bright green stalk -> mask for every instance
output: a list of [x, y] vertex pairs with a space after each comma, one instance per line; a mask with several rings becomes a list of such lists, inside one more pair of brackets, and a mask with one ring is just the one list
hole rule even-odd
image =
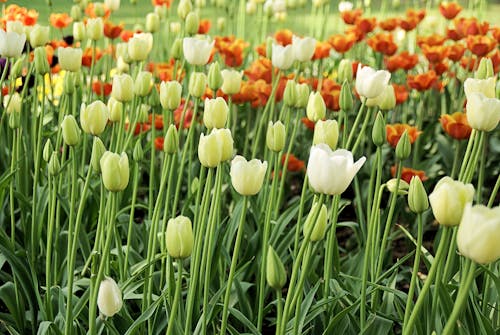
[[334, 259], [337, 258], [338, 260], [338, 255], [334, 255], [335, 253], [336, 235], [336, 230], [338, 214], [339, 204], [342, 195], [334, 195], [332, 202], [332, 210], [330, 218], [330, 229], [328, 230], [326, 242], [326, 254], [324, 260], [324, 286], [323, 297], [326, 298], [328, 297], [330, 288], [329, 285], [334, 271], [333, 267], [335, 262]]
[[181, 259], [177, 259], [177, 271], [178, 273], [177, 277], [177, 281], [174, 300], [172, 305], [166, 334], [169, 335], [173, 335], [174, 329], [174, 322], [176, 318], [178, 307], [181, 303], [181, 298], [182, 276], [182, 261]]
[[[355, 121], [349, 135], [346, 143], [345, 148], [348, 149], [351, 147], [351, 144], [355, 136], [359, 138], [360, 133], [357, 132], [357, 129], [361, 120], [362, 115], [365, 108], [366, 103], [366, 99], [363, 99], [359, 110], [358, 111]], [[346, 119], [345, 117], [346, 123], [345, 123], [347, 126], [347, 112], [346, 115]], [[345, 132], [345, 127], [344, 130]]]
[[128, 228], [127, 237], [126, 250], [124, 264], [123, 275], [123, 279], [127, 275], [128, 271], [129, 255], [132, 236], [132, 231], [134, 222], [135, 210], [136, 201], [137, 197], [138, 181], [139, 163], [135, 160], [133, 171], [133, 187], [131, 205]]

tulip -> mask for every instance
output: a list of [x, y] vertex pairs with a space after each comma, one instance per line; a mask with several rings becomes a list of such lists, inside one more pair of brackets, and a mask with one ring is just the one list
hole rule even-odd
[[104, 130], [108, 120], [109, 111], [108, 108], [102, 101], [98, 100], [86, 106], [84, 102], [81, 106], [80, 115], [80, 123], [83, 131], [92, 135], [99, 136]]
[[142, 61], [146, 60], [153, 46], [153, 37], [151, 33], [135, 33], [132, 38], [130, 38], [128, 42], [128, 46], [127, 50], [131, 60], [134, 61]]
[[292, 46], [295, 60], [302, 62], [309, 61], [314, 54], [316, 44], [316, 40], [314, 38], [310, 37], [301, 38], [293, 35], [292, 40]]
[[172, 258], [181, 259], [186, 258], [190, 256], [192, 252], [194, 241], [192, 226], [191, 220], [187, 217], [183, 216], [179, 216], [174, 219], [169, 219], [167, 226], [166, 233], [166, 243], [167, 251]]
[[352, 62], [351, 60], [347, 59], [342, 59], [339, 64], [337, 78], [339, 83], [343, 83], [345, 81], [351, 82], [353, 77]]
[[194, 97], [200, 98], [205, 92], [207, 84], [207, 78], [204, 72], [193, 72], [190, 77], [189, 83], [188, 86], [189, 93]]
[[398, 196], [399, 195], [404, 195], [408, 194], [408, 191], [410, 186], [405, 180], [401, 179], [399, 181], [399, 187], [397, 187], [397, 182], [398, 182], [396, 178], [393, 178], [388, 181], [387, 180], [386, 186], [389, 192], [394, 193], [397, 191]]
[[106, 149], [103, 142], [102, 141], [99, 137], [95, 136], [94, 139], [92, 149], [91, 158], [90, 162], [91, 162], [92, 169], [97, 172], [101, 171], [100, 161], [103, 155], [106, 151]]
[[104, 185], [106, 189], [112, 192], [116, 192], [123, 191], [127, 187], [129, 180], [129, 163], [127, 154], [123, 152], [121, 155], [107, 151], [103, 155], [100, 161], [100, 165], [102, 173], [102, 178]]
[[125, 63], [129, 63], [132, 61], [129, 55], [128, 49], [129, 45], [128, 43], [117, 43], [116, 45], [116, 49], [115, 54], [117, 59], [122, 58], [122, 59]]
[[6, 32], [14, 32], [20, 35], [25, 34], [25, 30], [24, 26], [22, 22], [17, 20], [13, 20], [15, 21], [7, 21], [6, 24]]
[[340, 109], [344, 111], [348, 111], [352, 110], [353, 106], [353, 101], [352, 90], [349, 81], [345, 80], [347, 81], [344, 81], [341, 87], [340, 95], [339, 100], [339, 105]]
[[29, 35], [31, 47], [34, 48], [41, 46], [44, 46], [49, 40], [49, 35], [50, 27], [46, 26], [44, 26], [36, 25], [31, 31]]
[[208, 86], [215, 94], [222, 85], [223, 83], [223, 78], [220, 69], [219, 63], [216, 61], [210, 64], [208, 72], [207, 79]]
[[71, 146], [77, 145], [80, 139], [80, 130], [75, 119], [72, 115], [66, 115], [63, 120], [61, 124], [63, 139], [66, 144], [66, 145]]
[[120, 5], [120, 0], [105, 0], [104, 3], [111, 11], [117, 11], [119, 9]]
[[74, 22], [73, 25], [73, 36], [76, 41], [83, 41], [86, 37], [86, 30], [84, 22]]
[[179, 82], [175, 81], [171, 81], [167, 82], [161, 82], [160, 87], [160, 102], [163, 108], [169, 110], [176, 110], [179, 106], [181, 101], [182, 87]]
[[52, 154], [48, 163], [48, 171], [50, 175], [54, 176], [58, 174], [60, 170], [61, 166], [60, 167], [60, 162], [58, 157], [57, 152], [54, 151]]
[[115, 75], [113, 78], [112, 89], [111, 96], [117, 100], [121, 102], [128, 102], [132, 100], [134, 95], [134, 84], [133, 80], [131, 76], [127, 74], [123, 74], [119, 75]]
[[500, 207], [488, 208], [482, 205], [472, 206], [470, 203], [465, 205], [462, 218], [458, 228], [457, 239], [457, 245], [459, 250], [462, 255], [480, 264], [485, 264], [493, 262], [500, 258], [500, 249], [497, 244], [500, 240]]
[[203, 117], [203, 122], [205, 126], [209, 129], [216, 128], [222, 128], [225, 126], [228, 116], [229, 109], [227, 104], [225, 100], [220, 97], [215, 98], [217, 99], [211, 99], [205, 98], [205, 105]]
[[99, 18], [94, 18], [88, 19], [87, 23], [86, 30], [87, 37], [91, 40], [95, 41], [99, 40], [103, 37], [104, 29], [104, 25], [102, 19], [103, 18], [97, 17]]
[[212, 132], [212, 133], [206, 136], [202, 133], [200, 136], [198, 147], [198, 156], [201, 164], [206, 167], [211, 168], [217, 167], [217, 165], [221, 162], [222, 154], [222, 148], [219, 142], [219, 140], [216, 134]]
[[261, 162], [260, 160], [254, 159], [248, 161], [242, 156], [237, 155], [232, 161], [231, 164], [230, 173], [232, 185], [238, 193], [245, 196], [254, 195], [258, 193], [262, 186], [267, 169], [267, 161]]
[[21, 113], [22, 101], [20, 94], [16, 92], [17, 93], [15, 93], [11, 95], [5, 95], [3, 99], [3, 104], [5, 111], [7, 114], [16, 113]]
[[0, 28], [0, 55], [7, 58], [20, 57], [26, 40], [26, 36], [24, 33], [20, 34], [13, 32], [6, 32]]
[[384, 89], [382, 93], [378, 96], [374, 98], [368, 99], [366, 101], [366, 106], [370, 107], [377, 106], [382, 110], [390, 110], [394, 108], [396, 104], [396, 100], [394, 88], [393, 86], [389, 84]]
[[377, 71], [368, 66], [362, 67], [360, 63], [358, 66], [355, 86], [357, 91], [359, 95], [368, 98], [374, 98], [380, 95], [388, 84], [390, 79], [391, 75], [388, 71], [382, 70]]
[[123, 305], [122, 294], [120, 289], [117, 284], [112, 278], [106, 277], [100, 284], [98, 293], [97, 302], [98, 307], [100, 312], [107, 317], [111, 317], [118, 312], [119, 312]]
[[386, 137], [386, 124], [383, 116], [380, 110], [377, 114], [372, 130], [372, 140], [375, 145], [379, 147], [383, 145], [385, 143]]
[[441, 179], [436, 185], [433, 192], [429, 196], [430, 203], [434, 216], [439, 223], [446, 226], [455, 226], [459, 224], [462, 218], [464, 208], [466, 204], [472, 202], [474, 195], [474, 187], [470, 184], [465, 184], [459, 181], [456, 181], [446, 176]]
[[307, 118], [311, 121], [315, 122], [324, 118], [326, 114], [326, 106], [324, 101], [320, 93], [321, 92], [311, 92], [309, 96], [309, 99], [307, 105], [306, 112]]
[[286, 132], [284, 124], [280, 120], [273, 124], [270, 120], [268, 127], [266, 138], [266, 143], [269, 150], [276, 152], [283, 150], [285, 143], [285, 138]]
[[294, 80], [290, 79], [291, 80], [287, 80], [284, 91], [283, 92], [283, 101], [286, 106], [291, 107], [295, 106], [295, 105], [297, 98], [297, 92], [296, 85], [297, 85]]
[[77, 72], [80, 70], [82, 62], [82, 49], [76, 48], [66, 47], [68, 48], [58, 48], [58, 58], [61, 69], [66, 71]]
[[277, 290], [281, 290], [284, 285], [285, 285], [286, 281], [286, 272], [283, 264], [281, 260], [277, 254], [271, 246], [268, 247], [266, 266], [266, 279], [269, 286]]
[[165, 136], [163, 144], [163, 151], [168, 154], [173, 154], [177, 152], [179, 148], [179, 138], [178, 134], [177, 129], [174, 124], [170, 124], [170, 125]]
[[176, 39], [175, 39], [170, 49], [170, 54], [172, 58], [176, 60], [180, 60], [182, 58], [183, 54], [183, 40], [179, 38], [178, 38]]
[[[317, 209], [318, 203], [314, 203], [308, 216], [304, 224], [303, 228], [303, 232], [304, 236], [308, 236], [307, 235], [312, 228], [312, 231], [310, 237], [310, 241], [314, 242], [322, 240], [324, 238], [326, 231], [328, 218], [327, 217], [327, 208], [325, 204], [322, 204], [318, 214]], [[315, 222], [313, 215], [317, 215]]]
[[242, 77], [242, 72], [234, 70], [229, 70], [225, 69], [221, 71], [221, 74], [223, 79], [223, 83], [221, 89], [224, 94], [230, 95], [235, 94], [240, 92]]
[[233, 157], [233, 151], [234, 141], [232, 137], [231, 131], [228, 129], [222, 128], [224, 129], [214, 129], [211, 133], [215, 133], [218, 138], [221, 148], [221, 162], [227, 161]]
[[408, 130], [404, 130], [403, 134], [402, 135], [397, 143], [395, 152], [396, 156], [396, 158], [400, 160], [404, 160], [408, 158], [411, 152], [411, 145], [410, 138], [408, 132]]
[[209, 42], [208, 40], [187, 37], [183, 39], [183, 51], [186, 61], [192, 65], [206, 65], [210, 57], [211, 51], [214, 45], [215, 41]]
[[481, 93], [470, 93], [467, 99], [466, 109], [467, 111], [466, 115], [468, 123], [473, 129], [487, 131], [491, 131], [496, 128], [500, 120], [500, 100], [493, 98], [489, 98]]
[[195, 12], [191, 12], [186, 16], [185, 23], [185, 30], [188, 35], [193, 35], [197, 33], [199, 28], [200, 20], [199, 14]]
[[180, 0], [179, 4], [177, 8], [177, 13], [179, 17], [183, 20], [185, 20], [187, 16], [192, 10], [192, 4], [190, 0]]
[[319, 144], [312, 147], [311, 150], [307, 168], [307, 173], [311, 187], [317, 192], [332, 195], [337, 195], [343, 193], [347, 188], [356, 174], [365, 162], [366, 158], [362, 157], [354, 163], [352, 154], [350, 151], [343, 149], [332, 151], [328, 145], [324, 144]]
[[496, 81], [495, 77], [491, 77], [486, 79], [479, 79], [467, 78], [464, 83], [464, 90], [468, 100], [472, 93], [482, 93], [485, 97], [490, 98], [495, 98]]
[[122, 116], [123, 112], [123, 103], [119, 101], [112, 97], [110, 97], [107, 104], [109, 115], [109, 120], [112, 122], [117, 122], [121, 121]]
[[483, 59], [482, 57], [479, 65], [478, 68], [475, 73], [475, 78], [478, 79], [486, 79], [494, 76], [494, 71], [493, 64], [490, 58], [488, 58], [484, 57]]
[[316, 123], [314, 128], [313, 145], [316, 145], [322, 143], [327, 144], [333, 151], [336, 148], [338, 140], [339, 134], [339, 130], [337, 121], [333, 120], [318, 120]]
[[137, 77], [134, 84], [134, 91], [135, 95], [142, 97], [143, 97], [147, 96], [150, 92], [152, 88], [152, 84], [153, 80], [152, 77], [152, 73], [147, 71], [141, 71], [137, 76]]
[[125, 62], [123, 58], [122, 57], [118, 57], [117, 62], [117, 67], [116, 65], [117, 73], [119, 74], [128, 73], [130, 68], [129, 64]]
[[160, 18], [158, 14], [156, 13], [148, 13], [146, 17], [146, 31], [150, 33], [154, 33], [158, 31], [160, 28]]
[[408, 193], [408, 205], [411, 211], [418, 214], [422, 213], [428, 209], [429, 203], [426, 191], [422, 183], [421, 179], [417, 176], [413, 176], [410, 182]]
[[295, 107], [298, 108], [304, 108], [307, 106], [309, 99], [310, 93], [310, 89], [308, 84], [304, 83], [302, 84], [296, 84], [295, 86], [296, 94]]
[[338, 8], [340, 13], [347, 11], [349, 11], [353, 9], [353, 4], [351, 2], [347, 1], [340, 1], [338, 4]]
[[54, 151], [54, 149], [52, 143], [50, 139], [48, 139], [45, 143], [42, 153], [42, 157], [45, 162], [47, 162], [49, 161], [53, 151]]
[[292, 65], [294, 60], [294, 53], [292, 45], [282, 46], [278, 44], [272, 43], [272, 65], [277, 68], [281, 70], [285, 70], [289, 69]]

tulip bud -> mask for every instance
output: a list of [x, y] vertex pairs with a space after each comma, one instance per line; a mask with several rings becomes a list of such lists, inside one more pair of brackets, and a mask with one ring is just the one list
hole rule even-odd
[[205, 125], [208, 129], [217, 128], [223, 128], [227, 120], [229, 110], [227, 104], [223, 98], [219, 97], [215, 99], [211, 99], [205, 98], [205, 107], [203, 117], [203, 121]]
[[344, 111], [348, 111], [352, 110], [353, 106], [353, 99], [350, 85], [348, 81], [344, 81], [342, 85], [340, 94], [339, 103], [340, 108]]
[[318, 120], [315, 125], [314, 129], [313, 144], [314, 145], [322, 143], [327, 144], [334, 151], [336, 147], [338, 142], [339, 130], [337, 121], [333, 120]]
[[190, 78], [188, 87], [190, 95], [194, 97], [200, 98], [205, 92], [206, 87], [207, 83], [207, 78], [205, 74], [201, 72], [193, 72]]
[[36, 25], [31, 31], [29, 35], [30, 37], [30, 43], [33, 49], [34, 48], [44, 46], [49, 40], [49, 32], [50, 28], [48, 26], [44, 26]]
[[217, 25], [217, 30], [222, 31], [225, 29], [226, 25], [226, 18], [224, 17], [218, 17], [217, 20], [216, 27]]
[[418, 176], [413, 176], [411, 180], [408, 192], [408, 203], [410, 210], [416, 213], [420, 214], [428, 209], [429, 205], [427, 194], [421, 180]]
[[144, 123], [148, 122], [150, 109], [151, 109], [151, 106], [145, 104], [141, 104], [139, 107], [138, 112], [137, 122], [140, 123]]
[[160, 102], [163, 108], [167, 110], [174, 110], [178, 108], [181, 102], [182, 86], [176, 81], [170, 81], [168, 82], [161, 82], [160, 87]]
[[192, 10], [192, 4], [190, 0], [180, 0], [179, 4], [177, 8], [177, 13], [180, 19], [185, 20], [187, 16]]
[[49, 161], [54, 150], [50, 139], [48, 139], [45, 143], [43, 150], [42, 157], [45, 162], [47, 162]]
[[218, 139], [219, 143], [221, 147], [221, 162], [227, 161], [233, 157], [233, 149], [234, 141], [232, 137], [231, 131], [228, 129], [224, 128], [222, 129], [215, 129], [211, 132], [215, 133]]
[[220, 69], [219, 63], [216, 61], [212, 63], [211, 63], [209, 68], [208, 75], [208, 87], [215, 93], [223, 84], [224, 79], [223, 78]]
[[326, 106], [324, 101], [320, 93], [321, 92], [311, 92], [307, 105], [306, 112], [307, 118], [311, 121], [315, 122], [319, 120], [324, 118], [326, 114]]
[[366, 100], [366, 106], [370, 107], [374, 106], [378, 106], [381, 110], [391, 110], [395, 107], [396, 103], [396, 99], [395, 95], [394, 88], [393, 86], [389, 84], [385, 88], [382, 93], [378, 96], [374, 98]]
[[201, 164], [206, 167], [210, 168], [214, 168], [221, 162], [222, 150], [221, 146], [215, 133], [213, 132], [206, 136], [202, 133], [200, 137], [198, 148], [198, 156]]
[[484, 57], [483, 59], [482, 57], [478, 68], [475, 73], [474, 77], [477, 79], [486, 79], [494, 76], [494, 71], [492, 62], [490, 58], [486, 58]]
[[181, 26], [180, 22], [171, 22], [169, 26], [169, 30], [172, 34], [176, 34], [176, 35], [180, 33], [181, 27]]
[[283, 95], [283, 101], [286, 106], [291, 107], [295, 106], [295, 105], [297, 101], [297, 95], [296, 84], [294, 80], [288, 80], [285, 87]]
[[470, 184], [465, 184], [459, 181], [455, 181], [449, 177], [443, 177], [436, 185], [433, 192], [429, 196], [429, 201], [434, 215], [439, 224], [447, 226], [455, 226], [459, 224], [462, 218], [463, 211], [467, 203], [471, 203], [473, 201], [474, 193], [474, 187]]
[[143, 160], [144, 156], [144, 154], [141, 142], [139, 139], [135, 144], [134, 146], [133, 153], [133, 159], [135, 162], [139, 162]]
[[34, 61], [35, 69], [37, 74], [43, 75], [47, 74], [50, 70], [50, 67], [48, 63], [47, 58], [45, 47], [36, 47], [34, 51]]
[[286, 272], [283, 264], [281, 260], [277, 254], [271, 246], [268, 247], [266, 266], [266, 279], [269, 286], [277, 290], [281, 290], [286, 282]]
[[3, 103], [5, 111], [8, 114], [20, 114], [22, 106], [22, 100], [20, 95], [16, 92], [15, 94], [9, 95], [4, 96]]
[[11, 69], [10, 74], [11, 79], [15, 79], [21, 77], [23, 69], [25, 57], [23, 56], [16, 60], [16, 62], [12, 65]]
[[353, 78], [352, 63], [352, 61], [348, 59], [342, 59], [340, 62], [338, 67], [337, 80], [340, 84], [341, 81], [342, 83], [346, 81], [351, 82]]
[[395, 194], [396, 190], [398, 195], [404, 195], [408, 194], [408, 190], [410, 186], [405, 180], [401, 179], [399, 181], [399, 187], [397, 187], [397, 180], [398, 179], [394, 178], [389, 180], [386, 184], [386, 186], [389, 191], [390, 192]]
[[88, 19], [86, 27], [86, 31], [87, 37], [91, 40], [95, 41], [99, 40], [103, 37], [104, 25], [101, 17], [100, 17], [92, 19]]
[[62, 131], [63, 138], [66, 145], [71, 146], [77, 145], [80, 139], [80, 130], [75, 119], [72, 115], [66, 115], [61, 123]]
[[160, 30], [160, 18], [158, 14], [156, 13], [148, 13], [146, 17], [146, 23], [145, 28], [146, 26], [146, 31], [150, 33], [154, 33]]
[[95, 136], [93, 142], [91, 157], [91, 158], [90, 162], [93, 170], [99, 173], [101, 172], [101, 170], [100, 161], [103, 155], [106, 151], [106, 149], [102, 141], [99, 137]]
[[20, 113], [18, 113], [14, 112], [14, 113], [7, 114], [9, 115], [9, 126], [11, 129], [15, 129], [19, 128], [21, 124], [20, 119]]
[[193, 35], [197, 34], [199, 26], [200, 20], [198, 13], [194, 12], [190, 12], [186, 17], [185, 22], [185, 30], [188, 35]]
[[7, 21], [6, 24], [6, 32], [14, 32], [20, 35], [24, 34], [24, 26], [22, 22], [17, 20], [13, 21]]
[[48, 163], [48, 171], [50, 175], [54, 176], [58, 174], [60, 170], [60, 164], [57, 152], [53, 151], [52, 154]]
[[304, 224], [303, 231], [304, 236], [308, 235], [312, 228], [312, 232], [310, 236], [310, 241], [314, 242], [319, 241], [323, 239], [325, 235], [327, 226], [327, 207], [323, 204], [322, 204], [318, 214], [318, 203], [314, 203], [308, 216]]
[[309, 86], [307, 84], [303, 83], [304, 84], [295, 84], [296, 95], [295, 106], [297, 108], [305, 108], [307, 105], [309, 100], [310, 90]]
[[183, 216], [179, 216], [174, 219], [169, 219], [167, 226], [166, 233], [166, 243], [168, 254], [173, 258], [177, 259], [181, 259], [186, 258], [190, 256], [192, 252], [194, 241], [192, 226], [191, 220], [187, 217]]
[[110, 97], [107, 105], [109, 113], [109, 120], [112, 122], [118, 122], [121, 120], [123, 112], [123, 103], [119, 101], [112, 97]]
[[379, 147], [383, 145], [385, 143], [386, 137], [386, 124], [383, 116], [380, 110], [377, 114], [373, 127], [372, 132], [372, 140], [375, 145]]
[[128, 43], [128, 48], [127, 50], [131, 60], [140, 62], [146, 60], [153, 46], [153, 37], [151, 33], [136, 33], [133, 37], [129, 39]]
[[238, 193], [245, 196], [254, 195], [258, 193], [262, 187], [263, 182], [267, 169], [267, 161], [262, 162], [259, 160], [255, 159], [248, 161], [243, 157], [238, 155], [232, 160], [231, 165], [230, 172], [232, 185]]
[[121, 155], [107, 151], [101, 156], [100, 165], [102, 173], [102, 180], [106, 189], [112, 192], [116, 192], [123, 191], [127, 187], [129, 180], [129, 163], [127, 154], [123, 152]]
[[86, 106], [85, 103], [82, 103], [80, 111], [80, 123], [83, 131], [92, 135], [99, 136], [104, 130], [108, 120], [109, 113], [108, 108], [102, 101], [98, 100]]
[[106, 277], [100, 284], [98, 293], [97, 302], [99, 310], [102, 314], [108, 317], [112, 317], [114, 315], [119, 312], [123, 305], [122, 294], [120, 289], [117, 284], [112, 278]]
[[82, 61], [82, 50], [79, 48], [72, 48], [69, 47], [65, 48], [58, 48], [58, 57], [61, 68], [63, 70], [74, 72], [78, 72], [80, 70]]
[[116, 46], [116, 50], [115, 54], [117, 59], [121, 59], [120, 58], [126, 63], [130, 63], [132, 61], [129, 55], [128, 50], [128, 43], [117, 43]]
[[179, 147], [179, 138], [178, 134], [177, 129], [175, 125], [171, 124], [168, 129], [166, 135], [164, 139], [163, 151], [168, 154], [173, 154], [177, 152]]
[[176, 60], [180, 60], [183, 56], [183, 39], [178, 38], [176, 39], [175, 39], [172, 45], [170, 50], [171, 54], [171, 57]]
[[266, 143], [269, 150], [276, 152], [283, 150], [285, 143], [285, 127], [281, 121], [276, 122], [273, 124], [270, 120], [268, 127], [266, 137]]
[[158, 89], [155, 87], [151, 89], [151, 94], [149, 95], [148, 102], [150, 106], [155, 107], [161, 106], [160, 105], [160, 98]]
[[400, 138], [396, 146], [396, 155], [397, 159], [402, 160], [403, 160], [409, 157], [411, 152], [411, 144], [407, 130], [405, 130], [403, 134]]
[[127, 102], [132, 101], [134, 94], [134, 84], [133, 80], [131, 76], [127, 74], [120, 75], [116, 75], [113, 77], [112, 90], [111, 96], [117, 100], [121, 102]]
[[220, 72], [222, 73], [221, 74], [223, 79], [223, 83], [221, 89], [224, 94], [230, 95], [234, 94], [239, 93], [239, 92], [241, 88], [242, 77], [242, 73], [238, 71], [234, 70], [229, 70], [225, 69]]
[[472, 128], [483, 131], [491, 131], [495, 129], [500, 121], [500, 100], [493, 98], [489, 98], [481, 93], [470, 93], [467, 98], [466, 111], [467, 121]]
[[168, 10], [167, 6], [156, 6], [154, 7], [154, 11], [160, 18], [160, 20], [165, 20], [168, 15]]
[[134, 91], [135, 95], [142, 97], [143, 97], [147, 96], [150, 92], [152, 87], [152, 72], [142, 71], [137, 75], [137, 77], [134, 84]]
[[66, 94], [70, 95], [74, 93], [77, 81], [77, 78], [73, 72], [66, 72], [63, 83], [63, 90]]
[[73, 5], [70, 10], [70, 16], [72, 19], [72, 20], [76, 22], [81, 20], [82, 18], [82, 10], [80, 6], [78, 5]]

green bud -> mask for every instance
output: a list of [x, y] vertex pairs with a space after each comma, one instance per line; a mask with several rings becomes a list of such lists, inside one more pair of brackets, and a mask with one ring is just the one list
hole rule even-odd
[[173, 111], [178, 108], [181, 102], [182, 88], [179, 82], [175, 81], [170, 81], [166, 82], [161, 82], [160, 87], [160, 101], [163, 108], [164, 109]]
[[50, 175], [54, 176], [58, 174], [60, 170], [60, 164], [57, 152], [53, 152], [48, 163], [48, 171]]
[[142, 147], [141, 141], [139, 140], [138, 140], [135, 145], [133, 151], [133, 160], [137, 162], [138, 162], [142, 161], [144, 157], [144, 153]]
[[281, 260], [273, 248], [270, 245], [268, 248], [266, 263], [266, 279], [269, 286], [277, 290], [281, 290], [286, 282], [286, 272], [283, 264]]
[[475, 78], [478, 79], [486, 79], [494, 76], [493, 64], [490, 58], [482, 58], [480, 62], [479, 66], [475, 73]]
[[405, 180], [401, 179], [399, 181], [399, 187], [397, 187], [397, 180], [398, 179], [394, 178], [389, 180], [386, 184], [386, 186], [389, 191], [389, 192], [394, 193], [398, 190], [398, 195], [404, 195], [408, 194], [409, 185]]
[[[25, 58], [24, 55], [18, 59], [17, 60], [12, 67], [11, 70], [10, 74], [11, 78], [18, 78], [21, 76], [22, 72], [23, 65], [24, 59]], [[5, 42], [8, 43], [10, 42]]]
[[175, 60], [179, 60], [182, 59], [183, 55], [183, 46], [182, 39], [178, 38], [176, 39], [175, 39], [171, 47], [170, 51], [171, 53], [171, 57], [175, 59]]
[[192, 10], [192, 4], [190, 0], [181, 0], [177, 8], [177, 13], [180, 19], [185, 20], [187, 16]]
[[342, 85], [340, 94], [339, 103], [340, 108], [344, 111], [348, 111], [352, 110], [353, 106], [353, 99], [350, 85], [348, 81], [344, 81]]
[[179, 147], [179, 138], [178, 134], [177, 129], [175, 125], [171, 124], [168, 129], [166, 135], [164, 139], [163, 151], [168, 154], [173, 154], [177, 152]]
[[94, 3], [94, 11], [96, 16], [98, 17], [102, 17], [104, 16], [106, 11], [105, 10], [104, 3], [99, 2], [95, 2], [97, 3]]
[[297, 101], [297, 95], [296, 84], [294, 80], [288, 80], [285, 87], [283, 95], [283, 101], [286, 106], [291, 107], [295, 106], [295, 105]]
[[194, 177], [192, 181], [190, 186], [190, 190], [191, 194], [196, 194], [200, 186], [200, 181], [198, 177]]
[[337, 78], [339, 83], [342, 82], [342, 83], [346, 81], [351, 82], [353, 78], [352, 63], [352, 61], [348, 59], [342, 59], [339, 64]]
[[186, 258], [190, 256], [193, 248], [194, 240], [191, 220], [187, 217], [183, 216], [179, 216], [174, 219], [170, 219], [168, 222], [166, 232], [166, 240], [167, 250], [169, 254], [172, 258], [179, 259]]
[[146, 17], [146, 23], [145, 27], [147, 32], [154, 33], [158, 31], [160, 27], [160, 16], [156, 13], [148, 13]]
[[267, 146], [271, 151], [278, 152], [284, 149], [285, 142], [285, 128], [284, 124], [280, 121], [275, 122], [274, 125], [270, 120], [268, 127], [266, 138], [266, 142]]
[[[323, 239], [325, 235], [327, 226], [327, 208], [323, 203], [321, 207], [318, 214], [318, 203], [314, 203], [308, 216], [304, 224], [303, 232], [304, 236], [308, 236], [307, 235], [312, 228], [312, 232], [310, 237], [310, 241], [314, 242], [319, 241]], [[313, 221], [315, 216], [317, 220]]]
[[198, 13], [194, 12], [190, 12], [186, 17], [185, 22], [185, 29], [187, 34], [189, 35], [193, 35], [197, 34], [199, 26], [200, 19]]
[[99, 137], [95, 136], [93, 142], [91, 157], [91, 165], [93, 170], [99, 173], [100, 173], [101, 170], [100, 161], [106, 149], [102, 141]]
[[9, 114], [20, 114], [22, 107], [22, 101], [21, 97], [19, 93], [15, 92], [14, 94], [4, 96], [3, 101], [3, 105], [6, 113]]
[[313, 146], [321, 143], [327, 144], [332, 150], [335, 150], [338, 142], [339, 132], [338, 124], [336, 120], [318, 120], [315, 125], [313, 139]]
[[123, 152], [121, 155], [107, 151], [101, 156], [100, 164], [102, 175], [102, 180], [106, 189], [112, 192], [117, 192], [125, 190], [128, 185], [129, 179], [129, 162], [127, 154]]
[[152, 87], [152, 73], [147, 71], [141, 71], [137, 76], [137, 77], [134, 84], [134, 93], [138, 96], [143, 97], [147, 96], [150, 92]]
[[218, 98], [212, 99], [205, 98], [205, 104], [203, 116], [203, 122], [205, 126], [209, 129], [218, 128], [223, 128], [227, 121], [229, 110], [228, 106], [225, 100], [221, 97], [216, 97]]
[[121, 120], [123, 112], [123, 103], [119, 101], [112, 97], [110, 97], [107, 104], [109, 112], [109, 120], [112, 122], [118, 122]]
[[31, 31], [29, 34], [29, 38], [31, 46], [34, 48], [41, 47], [39, 46], [44, 46], [49, 40], [49, 35], [50, 27], [46, 26], [35, 25], [35, 26]]
[[43, 149], [43, 153], [42, 156], [44, 161], [47, 162], [50, 160], [52, 153], [54, 150], [50, 139], [48, 139], [45, 144]]
[[274, 40], [273, 38], [269, 36], [266, 40], [266, 56], [268, 59], [272, 59], [272, 46], [274, 42]]
[[386, 137], [386, 124], [383, 116], [380, 110], [377, 114], [373, 127], [372, 132], [372, 137], [373, 143], [377, 146], [381, 146], [385, 143]]
[[152, 90], [151, 88], [151, 94], [149, 95], [148, 102], [150, 106], [155, 107], [159, 106], [160, 104], [160, 98], [158, 90], [155, 86]]
[[191, 95], [191, 96], [199, 98], [205, 93], [205, 91], [207, 84], [207, 78], [205, 74], [201, 72], [193, 72], [191, 75], [189, 82], [188, 88]]
[[308, 85], [305, 83], [301, 84], [296, 84], [295, 86], [296, 94], [295, 107], [298, 108], [305, 108], [307, 105], [309, 98], [310, 93], [310, 89]]
[[144, 123], [148, 121], [149, 117], [149, 112], [151, 108], [150, 106], [142, 103], [138, 110], [138, 115], [137, 122], [142, 123]]
[[75, 21], [80, 21], [82, 17], [82, 11], [79, 5], [73, 5], [70, 10], [70, 15], [74, 22]]
[[9, 115], [9, 127], [12, 129], [16, 129], [20, 127], [20, 113], [14, 112], [7, 115]]
[[410, 183], [408, 194], [408, 203], [410, 210], [416, 213], [421, 213], [427, 210], [429, 206], [428, 197], [425, 189], [422, 182], [418, 176], [413, 176]]
[[65, 93], [70, 95], [74, 93], [75, 89], [76, 81], [76, 77], [74, 73], [73, 72], [67, 71], [64, 77], [63, 86], [63, 90]]
[[38, 74], [43, 75], [47, 74], [50, 70], [50, 67], [48, 63], [47, 58], [45, 47], [36, 47], [34, 51], [34, 59], [35, 69]]
[[308, 119], [311, 121], [315, 122], [324, 118], [326, 114], [326, 106], [324, 101], [320, 93], [321, 92], [311, 92], [308, 101], [306, 109], [306, 114]]
[[396, 156], [399, 160], [403, 160], [409, 157], [411, 152], [411, 145], [408, 133], [405, 129], [405, 131], [399, 140], [397, 145], [396, 148]]
[[68, 146], [73, 146], [79, 143], [80, 137], [80, 129], [73, 115], [66, 115], [63, 120], [61, 124], [62, 129], [62, 133], [64, 141]]
[[220, 88], [222, 87], [224, 81], [221, 73], [219, 63], [215, 60], [210, 66], [208, 72], [208, 85], [210, 89], [214, 92], [215, 92]]

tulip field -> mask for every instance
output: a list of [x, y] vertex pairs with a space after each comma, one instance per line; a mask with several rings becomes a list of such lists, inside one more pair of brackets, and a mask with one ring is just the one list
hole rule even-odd
[[348, 1], [308, 0], [0, 0], [0, 334], [64, 335], [97, 334], [237, 335], [360, 334], [447, 335], [500, 334], [500, 42], [500, 2], [489, 0], [439, 1], [362, 0]]

